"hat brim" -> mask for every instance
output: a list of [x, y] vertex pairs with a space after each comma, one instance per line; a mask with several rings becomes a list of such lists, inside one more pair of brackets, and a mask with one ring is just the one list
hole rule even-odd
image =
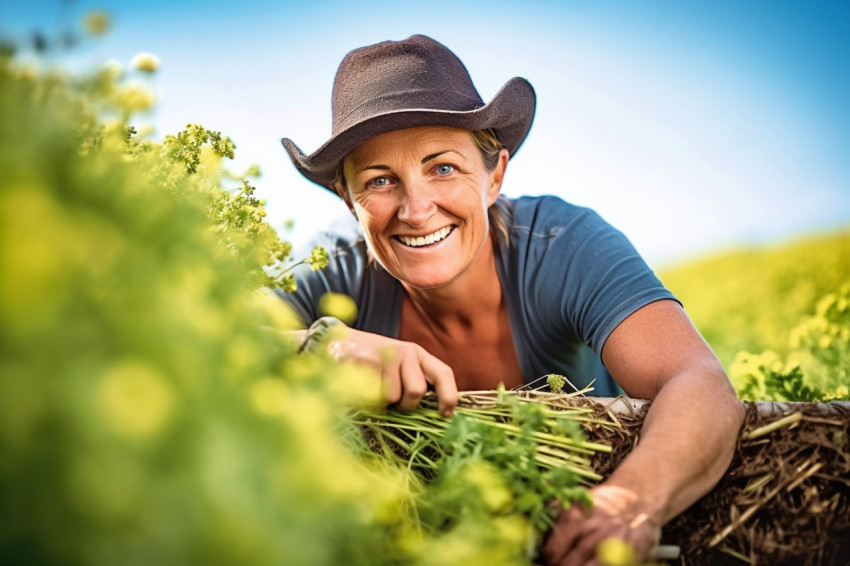
[[467, 111], [451, 111], [427, 109], [408, 109], [376, 115], [336, 134], [311, 155], [305, 155], [291, 139], [285, 137], [281, 141], [297, 169], [307, 178], [327, 189], [335, 192], [332, 186], [338, 165], [345, 156], [368, 139], [390, 131], [421, 126], [449, 126], [474, 131], [489, 128], [493, 129], [498, 139], [513, 156], [524, 141], [533, 122], [536, 104], [536, 96], [532, 86], [526, 79], [515, 77], [507, 82], [486, 105]]

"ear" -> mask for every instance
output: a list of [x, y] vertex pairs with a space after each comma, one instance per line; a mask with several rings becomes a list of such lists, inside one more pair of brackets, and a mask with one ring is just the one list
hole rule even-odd
[[502, 149], [499, 154], [499, 158], [495, 167], [490, 173], [490, 182], [487, 191], [487, 204], [489, 208], [497, 199], [501, 189], [509, 158], [509, 153], [507, 149]]

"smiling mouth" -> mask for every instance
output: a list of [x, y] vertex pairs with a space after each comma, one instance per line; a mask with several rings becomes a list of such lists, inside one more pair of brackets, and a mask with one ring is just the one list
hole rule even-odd
[[398, 241], [409, 247], [422, 247], [434, 244], [446, 238], [453, 230], [455, 226], [447, 226], [429, 235], [417, 237], [412, 237], [401, 235], [395, 236]]

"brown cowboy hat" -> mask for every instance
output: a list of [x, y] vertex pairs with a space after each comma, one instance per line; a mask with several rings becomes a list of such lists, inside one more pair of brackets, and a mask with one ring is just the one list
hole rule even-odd
[[332, 137], [311, 155], [306, 155], [288, 137], [281, 140], [297, 169], [310, 180], [333, 191], [332, 185], [338, 165], [347, 154], [369, 138], [394, 130], [422, 126], [451, 126], [473, 131], [492, 127], [499, 140], [513, 156], [529, 132], [533, 119], [536, 99], [533, 88], [526, 79], [516, 77], [508, 81], [486, 105], [476, 90], [464, 65], [447, 47], [426, 36], [416, 35], [401, 41], [387, 41], [353, 50], [346, 55], [337, 70], [332, 95]]

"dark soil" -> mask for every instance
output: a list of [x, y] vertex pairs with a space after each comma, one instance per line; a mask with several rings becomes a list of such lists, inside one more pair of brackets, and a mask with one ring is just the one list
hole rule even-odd
[[[680, 546], [681, 558], [669, 564], [694, 565], [815, 565], [846, 566], [850, 564], [850, 403], [746, 403], [747, 414], [733, 461], [723, 478], [714, 489], [664, 528], [661, 543]], [[598, 428], [587, 431], [590, 439], [609, 443], [615, 448], [611, 455], [597, 455], [594, 466], [601, 475], [608, 475], [637, 443], [641, 424], [650, 404], [638, 404], [616, 412], [616, 418], [622, 425], [620, 429]], [[787, 424], [754, 439], [750, 433], [781, 419]], [[608, 410], [600, 404], [600, 414]]]

